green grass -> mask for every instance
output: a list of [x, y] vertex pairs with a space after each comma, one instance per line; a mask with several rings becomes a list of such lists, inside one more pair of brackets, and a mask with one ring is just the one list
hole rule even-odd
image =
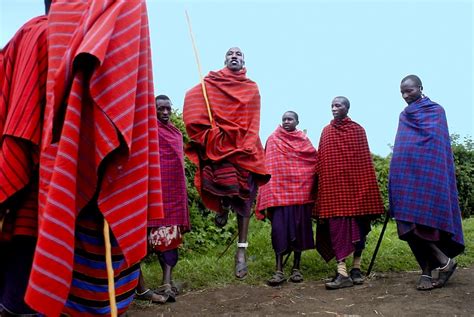
[[[217, 259], [227, 245], [225, 243], [204, 254], [190, 251], [180, 253], [180, 259], [174, 271], [174, 279], [187, 282], [187, 288], [195, 289], [241, 283], [252, 284], [262, 284], [270, 277], [274, 270], [274, 254], [271, 246], [270, 233], [270, 224], [252, 219], [250, 229], [248, 254], [249, 276], [243, 281], [239, 281], [234, 278], [233, 271], [234, 264], [235, 242], [221, 259]], [[377, 272], [419, 270], [418, 266], [406, 242], [398, 239], [395, 222], [389, 222], [373, 270]], [[334, 274], [335, 268], [334, 260], [326, 264], [315, 249], [303, 253], [301, 267], [306, 280], [319, 280]], [[466, 252], [456, 258], [460, 266], [471, 266], [474, 262], [474, 218], [463, 220], [464, 235], [466, 246]], [[161, 270], [155, 257], [149, 257], [142, 266], [146, 281], [149, 287], [158, 287], [161, 281]], [[374, 226], [369, 236], [367, 246], [363, 256], [362, 266], [363, 272], [367, 269], [383, 225], [379, 224]], [[292, 258], [291, 256], [286, 266], [287, 271], [291, 268]], [[228, 226], [236, 226], [235, 222], [229, 222]]]

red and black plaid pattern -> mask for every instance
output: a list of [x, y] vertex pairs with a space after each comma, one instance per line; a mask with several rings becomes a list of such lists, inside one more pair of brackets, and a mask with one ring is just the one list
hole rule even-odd
[[332, 120], [330, 124], [323, 129], [320, 140], [318, 151], [318, 160], [317, 169], [319, 179], [317, 197], [314, 213], [315, 217], [324, 218], [381, 214], [384, 210], [380, 192], [377, 184], [375, 172], [365, 132], [361, 126], [348, 117], [340, 121]]
[[179, 130], [169, 122], [168, 124], [164, 124], [158, 121], [161, 177], [164, 215], [163, 219], [148, 220], [148, 227], [170, 226], [179, 225], [183, 233], [189, 231], [190, 225], [184, 162], [183, 136]]
[[[190, 140], [190, 143], [185, 152], [193, 163], [200, 167], [202, 161], [209, 160], [213, 162], [226, 160], [234, 165], [254, 173], [256, 184], [261, 185], [267, 182], [269, 178], [265, 168], [263, 147], [259, 138], [260, 118], [260, 95], [256, 83], [246, 77], [246, 68], [238, 72], [233, 72], [226, 68], [216, 72], [211, 72], [204, 78], [212, 114], [216, 127], [212, 129], [203, 95], [201, 85], [195, 86], [186, 93], [183, 109], [183, 117]], [[217, 211], [219, 210], [219, 202], [212, 197], [206, 197], [201, 188], [201, 173], [199, 169], [196, 173], [195, 183], [202, 196], [207, 208]]]
[[260, 187], [257, 202], [257, 210], [260, 211], [270, 207], [306, 204], [314, 202], [315, 198], [313, 193], [316, 174], [317, 152], [311, 142], [304, 132], [299, 130], [289, 132], [278, 126], [277, 128], [267, 140], [265, 150], [265, 166], [272, 177], [268, 183]]
[[[9, 235], [13, 234], [30, 235], [35, 236], [37, 231], [37, 193], [31, 191], [37, 188], [37, 166], [42, 124], [41, 120], [45, 102], [46, 77], [48, 66], [47, 41], [47, 19], [44, 15], [28, 21], [14, 36], [12, 40], [0, 51], [0, 178], [0, 209], [8, 207], [2, 204], [10, 204], [6, 201], [23, 189], [22, 193], [14, 199], [21, 201], [20, 206], [16, 201], [14, 208], [10, 210], [15, 219], [11, 219], [9, 232], [3, 231]], [[0, 231], [0, 240], [5, 238]]]

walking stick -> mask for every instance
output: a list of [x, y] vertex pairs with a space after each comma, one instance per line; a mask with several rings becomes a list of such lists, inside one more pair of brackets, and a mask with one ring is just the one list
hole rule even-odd
[[385, 215], [385, 218], [383, 226], [376, 246], [370, 263], [368, 268], [366, 276], [369, 276], [371, 272], [373, 266], [381, 243], [389, 220], [390, 220], [390, 216], [388, 211]]
[[109, 297], [111, 312], [111, 317], [117, 317], [117, 308], [115, 295], [114, 272], [112, 264], [111, 246], [109, 224], [104, 217], [104, 222], [103, 231], [105, 246], [105, 252], [107, 273], [108, 283], [108, 289]]
[[212, 115], [205, 84], [202, 76], [202, 72], [198, 53], [193, 34], [190, 19], [186, 9], [185, 11], [186, 17], [190, 34], [191, 39], [194, 52], [197, 64], [199, 76], [203, 94], [205, 101], [209, 118], [211, 125], [212, 129], [213, 127], [214, 129], [215, 125]]

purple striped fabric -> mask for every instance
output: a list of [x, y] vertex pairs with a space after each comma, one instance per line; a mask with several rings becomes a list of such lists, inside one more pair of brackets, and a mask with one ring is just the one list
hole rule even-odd
[[168, 226], [179, 225], [183, 233], [189, 230], [190, 226], [186, 183], [184, 161], [183, 137], [181, 133], [172, 123], [164, 124], [158, 120], [158, 128], [160, 151], [160, 162], [164, 215], [164, 219], [148, 220], [148, 227]]
[[391, 214], [397, 221], [401, 221], [418, 224], [444, 231], [450, 234], [453, 243], [457, 244], [457, 249], [460, 253], [464, 249], [464, 245], [453, 158], [445, 112], [443, 108], [428, 98], [424, 97], [408, 105], [400, 115], [398, 131], [396, 137], [390, 166], [389, 183], [389, 193]]

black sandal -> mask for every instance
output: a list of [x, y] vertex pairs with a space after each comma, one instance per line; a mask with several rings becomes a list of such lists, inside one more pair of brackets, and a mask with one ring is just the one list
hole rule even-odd
[[286, 279], [283, 272], [281, 271], [276, 271], [272, 277], [268, 280], [267, 279], [267, 284], [270, 286], [278, 286], [285, 282], [286, 280]]
[[299, 283], [303, 281], [303, 276], [301, 272], [297, 269], [293, 269], [290, 277], [290, 281], [294, 283]]
[[436, 288], [440, 288], [444, 286], [448, 281], [456, 269], [457, 267], [457, 263], [453, 260], [455, 259], [449, 259], [445, 269], [443, 270], [439, 270], [439, 275], [437, 280], [433, 282], [433, 287]]
[[[144, 292], [142, 293], [138, 293], [135, 289], [135, 299], [138, 300], [144, 301], [148, 301], [155, 304], [163, 304], [167, 302], [168, 298], [166, 295], [158, 294], [151, 290], [152, 289], [148, 289]], [[154, 299], [154, 295], [158, 296], [159, 299]]]
[[154, 290], [154, 292], [165, 297], [167, 297], [167, 301], [170, 302], [176, 302], [176, 293], [173, 291], [172, 286], [171, 284], [163, 284], [163, 285], [158, 288], [159, 289]]
[[422, 291], [432, 290], [434, 287], [432, 281], [432, 277], [427, 275], [421, 275], [419, 279], [417, 284], [416, 289]]

